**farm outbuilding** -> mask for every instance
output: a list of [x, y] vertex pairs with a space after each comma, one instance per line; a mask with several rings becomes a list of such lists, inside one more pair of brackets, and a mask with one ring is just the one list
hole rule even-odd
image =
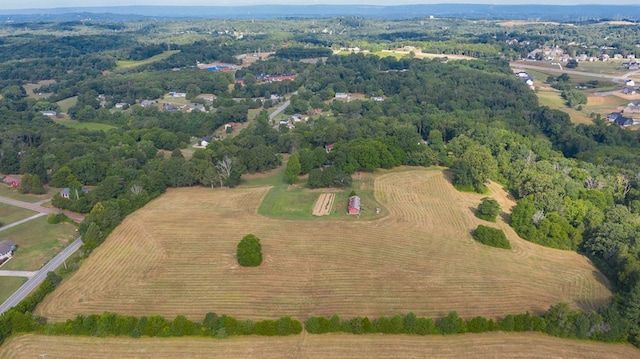
[[360, 198], [357, 196], [351, 196], [350, 198], [349, 196], [348, 207], [348, 214], [351, 215], [359, 215], [360, 213]]
[[19, 177], [15, 176], [5, 176], [2, 180], [4, 183], [9, 185], [12, 187], [17, 188], [20, 186], [21, 180]]

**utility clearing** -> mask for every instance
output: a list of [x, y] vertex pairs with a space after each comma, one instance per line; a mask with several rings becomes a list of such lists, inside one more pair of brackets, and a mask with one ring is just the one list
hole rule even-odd
[[[181, 313], [194, 320], [201, 320], [208, 311], [232, 315], [240, 319], [259, 319], [289, 316], [302, 320], [315, 315], [329, 316], [336, 314], [342, 317], [392, 315], [413, 312], [418, 316], [439, 318], [454, 310], [463, 318], [478, 316], [501, 318], [508, 314], [526, 312], [539, 313], [560, 302], [567, 302], [574, 308], [593, 310], [611, 299], [606, 278], [584, 257], [574, 252], [547, 248], [520, 239], [501, 217], [494, 226], [503, 229], [513, 248], [509, 250], [488, 247], [473, 240], [469, 233], [483, 221], [473, 216], [473, 210], [485, 195], [462, 193], [455, 190], [440, 168], [402, 168], [377, 173], [373, 182], [376, 199], [388, 210], [388, 214], [377, 220], [366, 221], [277, 219], [259, 215], [257, 210], [270, 187], [224, 189], [194, 188], [173, 189], [127, 217], [91, 255], [74, 275], [66, 280], [37, 307], [36, 313], [54, 321], [66, 320], [80, 314], [99, 314], [106, 311], [137, 316], [162, 315], [170, 319]], [[236, 260], [236, 245], [249, 232], [261, 239], [264, 261], [258, 268], [239, 267]], [[498, 199], [506, 213], [514, 204], [501, 187], [492, 183], [489, 195]]]

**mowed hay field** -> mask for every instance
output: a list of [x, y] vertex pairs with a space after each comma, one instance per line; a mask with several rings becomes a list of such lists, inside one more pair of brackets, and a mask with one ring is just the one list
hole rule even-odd
[[[160, 314], [170, 318], [179, 314], [198, 321], [209, 311], [251, 319], [272, 318], [287, 315], [303, 320], [312, 315], [370, 316], [402, 314], [412, 311], [419, 316], [440, 317], [455, 309], [463, 317], [483, 316], [498, 318], [510, 313], [540, 312], [559, 302], [566, 302], [575, 308], [593, 309], [609, 300], [611, 294], [602, 275], [583, 257], [573, 252], [545, 248], [519, 239], [504, 221], [494, 225], [504, 229], [512, 244], [513, 250], [496, 249], [476, 243], [469, 232], [482, 222], [471, 213], [484, 195], [456, 192], [440, 169], [405, 169], [381, 173], [374, 182], [376, 197], [390, 214], [376, 221], [346, 221], [280, 220], [257, 215], [257, 208], [270, 187], [225, 189], [185, 188], [172, 190], [128, 217], [86, 261], [72, 277], [64, 282], [37, 307], [37, 313], [55, 321], [106, 311], [139, 316]], [[250, 232], [262, 239], [264, 261], [259, 268], [245, 268], [237, 265], [235, 254], [238, 241]], [[489, 187], [504, 209], [513, 205], [502, 188], [494, 184]]]
[[33, 335], [13, 336], [0, 349], [0, 359], [11, 358], [39, 358], [44, 352], [49, 359], [64, 358], [70, 359], [79, 358], [151, 358], [329, 358], [335, 359], [348, 358], [488, 358], [537, 358], [622, 359], [639, 358], [640, 350], [630, 345], [560, 339], [535, 333], [486, 333], [445, 336], [376, 335], [325, 334], [321, 335], [304, 334], [290, 337], [238, 337], [221, 340], [198, 338], [112, 338], [66, 337]]

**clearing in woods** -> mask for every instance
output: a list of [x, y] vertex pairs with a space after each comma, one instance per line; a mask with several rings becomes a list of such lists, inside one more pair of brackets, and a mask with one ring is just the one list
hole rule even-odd
[[331, 211], [335, 197], [335, 193], [322, 193], [317, 200], [313, 210], [313, 216], [319, 216], [330, 215]]
[[621, 359], [636, 358], [640, 356], [640, 350], [628, 344], [613, 344], [555, 338], [536, 333], [504, 333], [491, 333], [455, 335], [445, 336], [373, 335], [330, 334], [316, 335], [305, 334], [286, 337], [232, 337], [222, 340], [207, 338], [106, 338], [30, 335], [12, 336], [0, 349], [0, 359], [11, 358], [38, 358], [44, 353], [50, 358], [82, 359], [87, 358], [145, 358], [154, 359], [161, 358], [311, 358], [385, 358], [394, 359], [399, 357], [412, 358], [505, 358], [542, 358]]
[[[126, 218], [72, 276], [66, 280], [37, 307], [36, 313], [57, 322], [83, 314], [110, 312], [133, 315], [162, 315], [168, 318], [181, 314], [198, 321], [209, 311], [250, 319], [273, 318], [286, 315], [303, 320], [313, 315], [351, 317], [403, 314], [412, 311], [419, 316], [440, 317], [455, 309], [463, 317], [481, 316], [499, 318], [510, 313], [532, 312], [539, 313], [560, 302], [569, 303], [573, 308], [594, 309], [611, 299], [605, 277], [584, 257], [574, 252], [546, 248], [523, 240], [501, 219], [494, 225], [504, 230], [513, 247], [510, 251], [485, 246], [473, 240], [469, 232], [482, 222], [472, 214], [484, 195], [457, 192], [446, 179], [442, 169], [403, 168], [390, 171], [380, 171], [373, 182], [376, 199], [389, 211], [382, 219], [367, 221], [277, 219], [259, 215], [257, 209], [270, 187], [225, 189], [189, 188], [173, 189]], [[261, 238], [264, 260], [258, 268], [239, 267], [235, 257], [237, 242], [249, 232]], [[507, 212], [513, 204], [501, 187], [491, 184], [489, 195], [496, 197]]]

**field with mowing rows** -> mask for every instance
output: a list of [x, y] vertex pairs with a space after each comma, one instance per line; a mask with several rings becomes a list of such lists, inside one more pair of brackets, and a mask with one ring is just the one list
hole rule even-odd
[[[504, 230], [512, 245], [512, 251], [488, 247], [473, 240], [469, 232], [482, 222], [471, 213], [484, 195], [457, 192], [439, 168], [381, 171], [374, 181], [375, 196], [388, 212], [382, 219], [369, 221], [326, 221], [277, 219], [258, 215], [257, 209], [270, 187], [223, 189], [189, 188], [173, 189], [128, 217], [85, 262], [73, 276], [64, 282], [39, 305], [36, 312], [54, 321], [106, 311], [140, 316], [160, 314], [170, 318], [180, 314], [199, 321], [209, 311], [251, 319], [272, 318], [287, 315], [303, 320], [312, 315], [371, 316], [402, 314], [412, 311], [419, 316], [440, 317], [455, 309], [462, 317], [483, 316], [497, 318], [507, 314], [528, 311], [538, 313], [559, 302], [568, 302], [573, 308], [593, 309], [609, 300], [611, 295], [604, 278], [587, 259], [573, 252], [547, 248], [520, 240], [504, 221], [493, 224]], [[248, 232], [261, 237], [264, 261], [258, 268], [239, 267], [235, 258], [236, 244]], [[491, 184], [491, 194], [507, 209], [514, 204], [501, 187]]]
[[107, 358], [247, 358], [390, 358], [499, 358], [534, 358], [627, 359], [640, 357], [640, 350], [629, 345], [560, 339], [535, 333], [486, 333], [445, 336], [374, 335], [327, 334], [321, 335], [304, 334], [290, 337], [238, 337], [221, 340], [198, 338], [112, 338], [66, 337], [33, 335], [13, 336], [0, 349], [0, 359], [17, 358], [37, 358], [45, 352], [47, 358], [92, 358], [96, 359]]

